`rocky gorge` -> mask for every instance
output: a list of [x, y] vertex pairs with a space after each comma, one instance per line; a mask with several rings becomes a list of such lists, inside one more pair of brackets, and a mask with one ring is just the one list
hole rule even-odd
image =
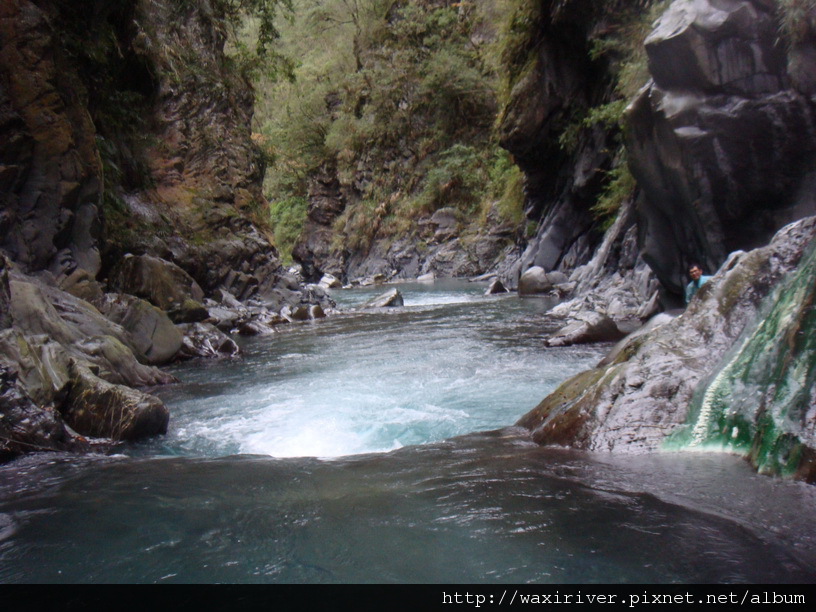
[[0, 424], [0, 454], [5, 460], [33, 450], [84, 450], [165, 432], [169, 416], [161, 400], [141, 389], [175, 380], [157, 367], [175, 360], [198, 357], [229, 358], [240, 352], [228, 333], [264, 334], [291, 320], [320, 316], [333, 305], [321, 287], [307, 286], [281, 266], [261, 216], [263, 160], [249, 136], [253, 100], [250, 85], [230, 64], [225, 52], [224, 6], [209, 2], [185, 4], [160, 0], [137, 0], [112, 6], [102, 1], [79, 7], [68, 2], [16, 0], [0, 7], [0, 167], [2, 198], [0, 221], [2, 321], [2, 410]]
[[[749, 456], [757, 469], [814, 480], [813, 260], [816, 215], [816, 7], [804, 0], [796, 32], [784, 31], [782, 14], [790, 3], [772, 0], [518, 0], [515, 53], [507, 55], [508, 94], [496, 123], [501, 144], [524, 173], [525, 224], [536, 228], [530, 235], [498, 218], [476, 237], [459, 235], [464, 220], [460, 208], [441, 207], [421, 220], [421, 245], [416, 240], [377, 241], [370, 251], [337, 248], [335, 223], [354, 194], [333, 172], [310, 177], [308, 220], [294, 253], [308, 282], [329, 273], [339, 277], [477, 276], [488, 273], [505, 287], [562, 301], [549, 314], [565, 326], [544, 340], [549, 345], [618, 340], [661, 311], [678, 308], [691, 262], [719, 272], [676, 319], [663, 313], [651, 328], [628, 338], [599, 366], [568, 381], [519, 422], [538, 442], [588, 450], [649, 452], [670, 446], [716, 445]], [[157, 368], [177, 358], [230, 357], [239, 352], [229, 333], [273, 334], [276, 324], [320, 316], [334, 306], [321, 286], [308, 283], [281, 265], [263, 215], [263, 160], [251, 137], [252, 88], [223, 52], [226, 39], [220, 2], [175, 3], [169, 0], [131, 0], [114, 9], [99, 1], [82, 14], [56, 0], [14, 0], [0, 9], [0, 450], [4, 459], [34, 449], [85, 449], [163, 432], [169, 419], [162, 402], [140, 389], [172, 380]], [[660, 8], [643, 44], [647, 73], [634, 99], [623, 99], [615, 86], [618, 56], [598, 52], [593, 43], [620, 25], [615, 13], [640, 15]], [[606, 230], [593, 208], [623, 163], [635, 181]], [[625, 101], [622, 125], [575, 118]], [[105, 32], [92, 47], [77, 49], [76, 35], [89, 30]], [[771, 358], [760, 359], [772, 337], [778, 339]], [[371, 223], [383, 221], [388, 207], [373, 212]], [[569, 147], [562, 146], [565, 132], [574, 135]]]

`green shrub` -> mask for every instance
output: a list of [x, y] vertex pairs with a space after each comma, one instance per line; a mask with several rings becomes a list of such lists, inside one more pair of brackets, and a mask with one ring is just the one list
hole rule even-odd
[[276, 201], [270, 207], [270, 217], [273, 228], [276, 245], [283, 262], [288, 265], [292, 259], [291, 253], [294, 246], [301, 234], [307, 217], [308, 201], [301, 197], [292, 197]]

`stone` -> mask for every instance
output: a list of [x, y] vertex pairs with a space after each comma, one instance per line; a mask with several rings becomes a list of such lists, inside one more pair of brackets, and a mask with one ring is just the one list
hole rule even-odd
[[97, 377], [87, 367], [74, 363], [71, 367], [71, 380], [69, 393], [61, 410], [64, 420], [81, 435], [131, 441], [166, 433], [169, 420], [169, 412], [162, 402], [156, 397], [128, 387], [109, 383]]
[[621, 340], [625, 335], [610, 317], [597, 312], [582, 312], [577, 315], [568, 323], [545, 340], [545, 344], [550, 347], [589, 343], [610, 342]]
[[340, 280], [330, 274], [324, 274], [318, 284], [325, 289], [337, 288], [341, 288], [342, 284]]
[[538, 266], [533, 266], [524, 272], [520, 277], [518, 289], [519, 295], [525, 296], [549, 293], [553, 289], [553, 285], [544, 269]]
[[38, 406], [18, 383], [16, 371], [5, 365], [0, 365], [0, 462], [9, 461], [23, 454], [35, 451], [89, 451], [88, 443], [71, 434], [65, 427], [60, 415], [51, 407], [45, 408]]
[[241, 351], [238, 345], [227, 335], [211, 324], [198, 322], [179, 325], [179, 330], [183, 335], [183, 343], [177, 357], [181, 359], [204, 358], [232, 358], [240, 355]]
[[[533, 439], [542, 444], [555, 444], [593, 451], [645, 452], [658, 450], [668, 437], [684, 430], [693, 398], [703, 392], [724, 358], [729, 354], [751, 326], [762, 324], [763, 319], [756, 316], [766, 307], [763, 302], [785, 278], [796, 270], [816, 236], [816, 217], [811, 217], [783, 228], [769, 245], [731, 258], [700, 291], [697, 299], [679, 316], [629, 340], [599, 366], [567, 381], [517, 423], [532, 430]], [[811, 249], [811, 262], [816, 260]]]
[[145, 300], [124, 294], [108, 294], [105, 304], [105, 313], [108, 318], [122, 326], [130, 335], [132, 342], [148, 364], [157, 365], [171, 361], [182, 346], [182, 334], [176, 327], [166, 313]]
[[423, 283], [430, 282], [434, 282], [435, 280], [435, 275], [432, 271], [428, 273], [424, 274], [417, 277], [417, 282], [421, 282]]
[[209, 318], [210, 314], [207, 308], [199, 302], [191, 298], [186, 298], [181, 303], [170, 308], [167, 314], [174, 323], [190, 323], [201, 322]]
[[500, 279], [496, 278], [490, 284], [486, 291], [485, 295], [494, 295], [508, 292], [504, 285]]
[[111, 277], [111, 285], [124, 293], [129, 293], [145, 299], [166, 312], [181, 308], [187, 299], [199, 302], [204, 298], [204, 293], [196, 281], [177, 265], [163, 259], [147, 255], [138, 255], [127, 254], [116, 267]]
[[385, 293], [368, 301], [361, 306], [362, 309], [375, 308], [396, 307], [400, 307], [404, 305], [404, 300], [401, 292], [397, 289], [393, 289]]

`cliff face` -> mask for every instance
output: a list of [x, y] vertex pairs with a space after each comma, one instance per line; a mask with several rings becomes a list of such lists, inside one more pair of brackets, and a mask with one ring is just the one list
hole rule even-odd
[[[713, 273], [731, 251], [763, 245], [784, 224], [815, 212], [813, 198], [801, 196], [812, 189], [815, 145], [812, 88], [812, 32], [806, 26], [794, 45], [780, 32], [779, 3], [766, 1], [702, 2], [681, 0], [671, 3], [645, 42], [651, 79], [632, 103], [624, 119], [626, 154], [637, 185], [635, 222], [639, 253], [664, 287], [663, 305], [678, 304], [689, 263], [699, 260]], [[534, 266], [571, 273], [592, 258], [602, 235], [589, 209], [602, 192], [606, 171], [611, 168], [614, 130], [602, 125], [583, 130], [570, 150], [558, 145], [571, 116], [614, 99], [611, 65], [591, 50], [591, 43], [615, 25], [615, 13], [577, 1], [527, 3], [537, 22], [527, 35], [526, 52], [510, 66], [518, 73], [501, 121], [502, 144], [510, 150], [526, 175], [527, 215], [538, 221], [538, 231], [523, 253], [516, 274]], [[615, 2], [613, 9], [644, 12], [656, 2]], [[586, 287], [602, 281], [586, 278], [586, 267], [574, 278]]]
[[811, 81], [816, 65], [807, 62], [807, 37], [790, 48], [780, 38], [779, 3], [771, 1], [696, 2], [677, 0], [669, 8], [645, 42], [652, 80], [630, 107], [628, 144], [632, 169], [644, 194], [638, 210], [643, 255], [666, 288], [679, 295], [688, 265], [696, 260], [715, 271], [731, 251], [764, 245], [781, 226], [797, 218], [816, 213], [816, 199], [812, 195], [816, 177], [816, 108]]
[[55, 14], [54, 7], [47, 3], [11, 1], [0, 6], [0, 129], [5, 137], [0, 142], [0, 193], [3, 205], [0, 214], [0, 246], [29, 272], [60, 265], [60, 259], [67, 258], [96, 274], [100, 266], [99, 242], [101, 226], [102, 165], [95, 144], [95, 128], [83, 98], [87, 95], [74, 68], [68, 64], [52, 24]]
[[[571, 379], [520, 421], [540, 443], [566, 445], [584, 449], [641, 452], [659, 449], [714, 446], [744, 454], [763, 472], [791, 474], [813, 481], [813, 410], [814, 406], [813, 353], [807, 335], [812, 323], [814, 216], [813, 174], [816, 140], [812, 83], [815, 15], [812, 10], [801, 19], [795, 41], [780, 36], [780, 4], [756, 0], [720, 2], [674, 0], [645, 42], [652, 78], [628, 109], [626, 142], [631, 168], [641, 190], [634, 215], [639, 250], [670, 297], [681, 293], [687, 264], [700, 260], [717, 273], [680, 317], [655, 320], [656, 329], [634, 336], [613, 351], [597, 368]], [[603, 248], [583, 275], [596, 288], [604, 288]], [[777, 233], [768, 246], [764, 246], [781, 226], [800, 218]]]
[[155, 367], [177, 358], [233, 356], [239, 347], [223, 332], [270, 333], [272, 324], [323, 314], [316, 304], [332, 305], [320, 288], [307, 288], [282, 269], [263, 222], [267, 205], [262, 195], [263, 161], [251, 137], [253, 94], [236, 61], [225, 54], [225, 4], [214, 1], [129, 0], [117, 3], [50, 0], [11, 0], [0, 5], [0, 303], [0, 456], [7, 458], [32, 449], [86, 449], [98, 438], [129, 440], [165, 431], [169, 415], [160, 400], [136, 388], [174, 380]]

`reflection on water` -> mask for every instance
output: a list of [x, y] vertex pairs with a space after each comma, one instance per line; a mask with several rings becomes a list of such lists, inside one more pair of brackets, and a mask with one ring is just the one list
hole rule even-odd
[[[37, 456], [0, 467], [0, 582], [188, 582], [363, 583], [810, 582], [816, 579], [815, 487], [757, 476], [739, 459], [722, 455], [601, 456], [535, 446], [523, 429], [495, 429], [513, 422], [571, 373], [596, 361], [600, 349], [542, 349], [540, 339], [546, 307], [540, 301], [482, 297], [482, 287], [449, 285], [433, 288], [405, 286], [406, 308], [388, 311], [350, 314], [290, 328], [271, 337], [248, 341], [246, 360], [216, 364], [188, 364], [176, 370], [184, 383], [160, 391], [174, 415], [168, 436], [109, 457]], [[368, 297], [362, 292], [338, 296], [352, 306]]]
[[[504, 430], [381, 454], [326, 461], [245, 456], [216, 459], [146, 459], [62, 460], [50, 465], [32, 463], [15, 478], [42, 483], [23, 493], [8, 493], [0, 505], [6, 533], [0, 545], [0, 582], [329, 582], [334, 583], [399, 582], [445, 583], [460, 582], [562, 583], [609, 582], [803, 582], [813, 581], [813, 487], [757, 477], [735, 457], [680, 454], [667, 461], [648, 457], [617, 465], [581, 453], [537, 448], [521, 430]], [[768, 496], [772, 494], [781, 529], [775, 533], [751, 518]]]

